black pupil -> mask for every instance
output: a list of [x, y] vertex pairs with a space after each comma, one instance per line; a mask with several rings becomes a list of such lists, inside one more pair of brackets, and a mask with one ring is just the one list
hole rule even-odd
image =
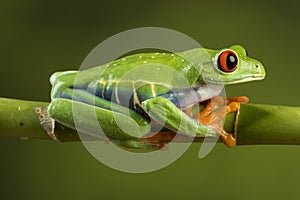
[[231, 53], [227, 56], [226, 60], [227, 68], [230, 70], [234, 69], [236, 67], [237, 63], [237, 57], [233, 54]]

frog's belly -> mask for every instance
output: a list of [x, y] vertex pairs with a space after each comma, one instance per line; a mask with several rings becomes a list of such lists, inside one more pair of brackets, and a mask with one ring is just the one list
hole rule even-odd
[[203, 85], [198, 85], [194, 87], [186, 89], [175, 89], [165, 94], [161, 95], [162, 96], [168, 99], [176, 106], [182, 109], [183, 110], [185, 110], [191, 107], [197, 103], [210, 99], [215, 96], [219, 95], [223, 89], [223, 85], [215, 85], [217, 84], [211, 85], [207, 85], [201, 84]]

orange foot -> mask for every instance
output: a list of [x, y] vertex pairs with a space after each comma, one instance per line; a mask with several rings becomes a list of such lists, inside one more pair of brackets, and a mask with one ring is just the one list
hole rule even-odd
[[148, 144], [152, 144], [157, 147], [156, 148], [155, 150], [159, 150], [163, 151], [168, 150], [169, 146], [168, 142], [174, 140], [172, 141], [176, 141], [176, 140], [180, 141], [180, 137], [179, 140], [178, 139], [178, 137], [175, 132], [171, 132], [171, 131], [169, 132], [157, 132], [159, 133], [150, 132], [140, 139], [140, 143], [141, 142]]
[[222, 137], [223, 141], [226, 146], [231, 147], [236, 145], [236, 140], [233, 134], [229, 133], [228, 133], [223, 129], [223, 125], [222, 122], [225, 116], [229, 113], [238, 111], [241, 103], [248, 103], [249, 99], [245, 96], [235, 97], [224, 99], [220, 96], [216, 96], [211, 99], [211, 100], [200, 113], [195, 116], [193, 116], [191, 110], [184, 111], [188, 114], [188, 115], [194, 118], [200, 122], [201, 123], [206, 125], [210, 125], [214, 126], [217, 130], [219, 135]]

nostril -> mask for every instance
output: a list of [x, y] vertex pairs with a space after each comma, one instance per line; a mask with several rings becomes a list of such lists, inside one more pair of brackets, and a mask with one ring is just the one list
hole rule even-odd
[[254, 65], [256, 66], [254, 67], [259, 68], [259, 65], [257, 64]]

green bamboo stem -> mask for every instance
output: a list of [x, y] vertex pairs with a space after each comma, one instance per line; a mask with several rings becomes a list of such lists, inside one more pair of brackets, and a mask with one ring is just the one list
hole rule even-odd
[[240, 108], [237, 125], [237, 134], [236, 132], [237, 145], [274, 144], [300, 144], [300, 107], [281, 106], [275, 105], [249, 104], [242, 104]]
[[29, 138], [50, 139], [50, 137], [40, 124], [39, 120], [35, 112], [35, 107], [46, 107], [48, 104], [44, 102], [38, 102], [19, 100], [12, 99], [0, 98], [0, 136], [19, 137]]
[[[281, 106], [275, 105], [249, 104], [242, 104], [238, 113], [232, 113], [226, 116], [224, 127], [226, 131], [231, 132], [235, 131], [237, 141], [237, 145], [275, 144], [300, 144], [300, 107]], [[27, 138], [50, 139], [56, 139], [63, 142], [70, 141], [81, 141], [77, 133], [77, 132], [56, 122], [54, 131], [55, 138], [45, 130], [45, 125], [41, 125], [40, 117], [37, 113], [37, 110], [46, 110], [48, 103], [44, 102], [29, 101], [1, 98], [0, 99], [0, 136]], [[174, 133], [170, 132], [158, 134], [154, 139], [160, 141], [169, 141], [173, 139]], [[183, 137], [174, 141], [181, 142], [190, 141], [190, 138]], [[193, 142], [199, 142], [203, 141], [203, 138], [195, 138]]]
[[[31, 101], [20, 100], [4, 98], [0, 98], [0, 136], [9, 137], [29, 138], [42, 139], [53, 139], [47, 132], [44, 126], [42, 126], [36, 111], [39, 110], [46, 110], [49, 103], [45, 102]], [[77, 132], [58, 123], [55, 123], [55, 128], [54, 132], [58, 140], [65, 141], [76, 141], [80, 140], [78, 136]]]

